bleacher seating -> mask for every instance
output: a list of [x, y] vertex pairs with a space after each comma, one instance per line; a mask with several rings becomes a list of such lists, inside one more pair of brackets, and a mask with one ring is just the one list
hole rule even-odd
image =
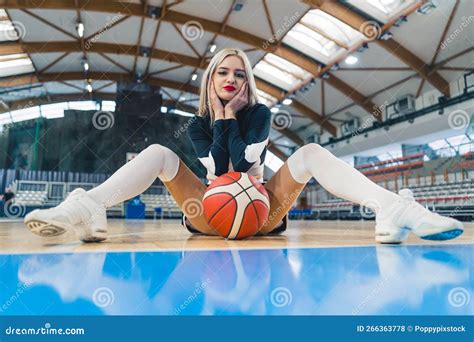
[[[57, 205], [61, 202], [75, 189], [79, 187], [89, 190], [98, 184], [90, 183], [82, 183], [74, 182], [68, 183], [64, 182], [24, 181], [17, 181], [11, 185], [15, 190], [15, 195], [14, 202], [19, 204], [26, 209], [25, 214], [37, 208], [49, 208]], [[146, 217], [155, 217], [155, 208], [160, 208], [160, 217], [181, 217], [181, 211], [177, 204], [164, 186], [152, 186], [141, 195], [141, 200], [145, 203], [146, 213]], [[126, 203], [120, 203], [107, 209], [108, 216], [116, 216], [123, 217], [125, 212], [124, 208]]]
[[155, 208], [161, 208], [162, 214], [168, 217], [176, 217], [181, 216], [181, 211], [179, 207], [171, 195], [167, 194], [151, 194], [143, 193], [140, 198], [145, 203], [146, 207], [146, 213], [154, 216]]
[[24, 205], [35, 206], [43, 206], [45, 203], [47, 199], [47, 191], [33, 191], [26, 190], [22, 191], [18, 191], [15, 197], [15, 202], [20, 203]]
[[424, 153], [417, 153], [419, 154], [415, 154], [403, 157], [395, 158], [376, 162], [368, 163], [356, 166], [356, 168], [362, 172], [367, 169], [376, 169], [377, 167], [385, 165], [385, 166], [392, 165], [392, 164], [396, 165], [405, 164], [403, 163], [407, 161], [414, 160], [423, 161], [423, 159], [425, 155]]

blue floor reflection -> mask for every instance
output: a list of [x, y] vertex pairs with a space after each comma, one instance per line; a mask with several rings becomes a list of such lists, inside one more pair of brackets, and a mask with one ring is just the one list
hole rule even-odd
[[394, 246], [294, 249], [169, 252], [101, 253], [18, 255], [0, 255], [0, 315], [273, 315], [374, 315], [459, 315], [474, 314], [473, 245], [423, 246]]

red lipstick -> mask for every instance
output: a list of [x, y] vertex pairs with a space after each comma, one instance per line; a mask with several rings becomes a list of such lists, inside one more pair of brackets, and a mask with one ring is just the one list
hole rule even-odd
[[236, 88], [234, 86], [228, 85], [226, 86], [224, 86], [223, 89], [229, 92], [235, 91]]

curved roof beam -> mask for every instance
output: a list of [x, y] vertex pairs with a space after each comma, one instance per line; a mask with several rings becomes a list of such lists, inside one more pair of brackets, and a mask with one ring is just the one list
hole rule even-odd
[[[61, 52], [68, 53], [81, 51], [81, 46], [79, 42], [69, 41], [61, 42], [24, 42], [22, 46], [23, 50], [32, 54], [39, 53]], [[205, 69], [206, 65], [201, 66], [201, 59], [158, 49], [153, 49], [151, 53], [152, 58], [199, 68], [204, 67]], [[292, 106], [313, 121], [321, 126], [334, 136], [337, 132], [337, 128], [325, 118], [294, 99]], [[97, 42], [91, 46], [89, 52], [119, 54], [124, 54], [134, 56], [134, 52], [133, 45], [102, 43]], [[285, 95], [285, 91], [257, 77], [255, 77], [258, 88], [277, 98], [279, 98]], [[0, 80], [0, 86], [16, 86], [22, 84], [36, 83], [27, 81], [29, 76], [17, 76]], [[5, 43], [0, 46], [0, 54], [6, 54], [15, 53], [20, 46], [16, 43]], [[291, 139], [300, 146], [303, 139], [297, 140]], [[41, 80], [42, 77], [48, 77], [49, 74], [44, 73], [39, 75]], [[130, 77], [125, 74], [118, 74], [124, 77]], [[147, 82], [155, 79], [153, 78], [147, 78]], [[83, 73], [81, 79], [85, 79]], [[92, 80], [96, 78], [89, 76]], [[21, 79], [16, 81], [16, 77]], [[103, 79], [104, 75], [100, 78]], [[115, 73], [112, 73], [116, 77]]]
[[[265, 39], [233, 27], [228, 25], [222, 26], [222, 23], [170, 10], [169, 10], [162, 16], [156, 16], [156, 20], [162, 20], [173, 23], [182, 24], [192, 21], [197, 21], [202, 26], [204, 31], [215, 33], [242, 42], [260, 50], [267, 51], [287, 60], [309, 72], [315, 77], [320, 77], [320, 68], [317, 62], [311, 58], [283, 44], [277, 44]], [[130, 17], [130, 15], [150, 18], [144, 10], [142, 4], [138, 4], [126, 2], [94, 2], [86, 0], [66, 0], [62, 1], [48, 0], [43, 0], [39, 3], [34, 0], [0, 0], [0, 7], [7, 9], [53, 9], [76, 10], [79, 8], [84, 11], [92, 11], [116, 13], [122, 13]], [[374, 114], [372, 109], [375, 105], [366, 98], [361, 95], [352, 99], [369, 113]], [[281, 101], [286, 97], [286, 93], [281, 93], [277, 98]], [[323, 128], [327, 129], [333, 136], [338, 129], [329, 129], [323, 126]], [[351, 90], [348, 94], [358, 93], [355, 89], [351, 88]], [[365, 101], [358, 102], [361, 96]], [[338, 89], [342, 92], [346, 92], [346, 89]]]

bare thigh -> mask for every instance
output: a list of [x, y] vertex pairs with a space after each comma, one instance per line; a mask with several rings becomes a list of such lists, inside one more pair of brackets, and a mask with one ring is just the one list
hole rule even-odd
[[203, 213], [202, 199], [207, 188], [197, 176], [186, 166], [184, 162], [180, 160], [179, 170], [176, 176], [169, 182], [164, 182], [164, 184], [175, 200], [192, 225], [203, 234], [212, 235], [217, 235], [213, 228], [208, 225]]
[[286, 161], [283, 165], [264, 186], [268, 193], [270, 200], [270, 209], [268, 218], [260, 232], [261, 234], [266, 234], [272, 231], [281, 221], [291, 208], [305, 186], [305, 184], [296, 182], [291, 175]]

